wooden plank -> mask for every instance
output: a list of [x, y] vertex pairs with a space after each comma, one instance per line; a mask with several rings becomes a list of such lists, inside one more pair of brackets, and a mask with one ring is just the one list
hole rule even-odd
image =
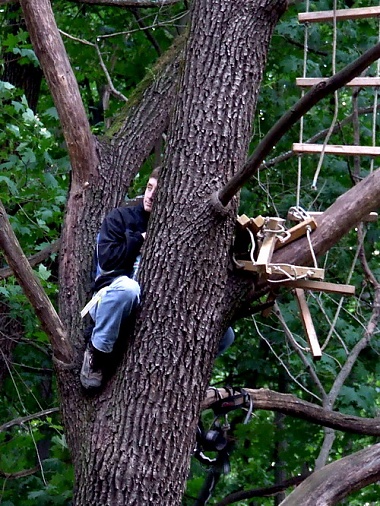
[[321, 281], [310, 280], [302, 279], [303, 280], [285, 281], [280, 285], [286, 288], [301, 288], [305, 290], [319, 291], [328, 293], [332, 293], [349, 296], [355, 295], [355, 286], [353, 285], [339, 284]]
[[[380, 6], [375, 6], [373, 7], [356, 8], [348, 9], [337, 9], [335, 12], [335, 16], [336, 20], [342, 20], [359, 19], [375, 17], [380, 15]], [[315, 22], [334, 21], [334, 10], [325, 11], [320, 11], [300, 13], [298, 15], [298, 20], [302, 23], [307, 22], [311, 23]]]
[[[367, 215], [360, 221], [365, 222], [374, 222], [378, 220], [378, 213], [376, 212], [372, 212]], [[322, 211], [318, 212], [312, 211], [306, 211], [309, 216], [315, 218], [316, 218], [323, 215]], [[293, 221], [299, 221], [292, 213], [288, 213], [287, 218], [288, 220]]]
[[315, 329], [309, 308], [307, 304], [305, 295], [303, 290], [297, 287], [295, 290], [296, 299], [299, 307], [301, 319], [304, 327], [313, 357], [315, 360], [319, 360], [322, 356], [322, 352], [320, 347]]
[[267, 273], [270, 275], [281, 275], [285, 276], [286, 274], [295, 278], [300, 277], [306, 277], [314, 279], [324, 279], [324, 269], [311, 267], [299, 266], [292, 265], [288, 264], [268, 264], [267, 269]]
[[311, 230], [316, 230], [317, 224], [314, 218], [311, 217], [299, 223], [286, 231], [291, 235], [283, 241], [277, 240], [275, 246], [275, 250], [279, 249], [284, 246], [296, 240], [306, 234], [307, 229], [309, 226]]
[[272, 235], [266, 235], [260, 248], [258, 257], [256, 263], [258, 265], [262, 265], [260, 266], [266, 265], [270, 262], [274, 249], [277, 238], [275, 234], [270, 234]]
[[[314, 279], [324, 279], [324, 269], [316, 268], [312, 267], [298, 266], [287, 264], [272, 264], [262, 265], [254, 264], [250, 261], [237, 259], [237, 261], [241, 267], [245, 270], [253, 272], [266, 273], [270, 275], [281, 275], [285, 276], [288, 275], [294, 277], [308, 277]], [[282, 282], [289, 281], [287, 276]]]
[[[380, 147], [374, 146], [365, 146], [343, 145], [327, 145], [324, 152], [327, 154], [344, 155], [374, 156], [380, 156]], [[294, 143], [293, 146], [293, 151], [299, 153], [307, 153], [311, 154], [316, 153], [321, 153], [323, 148], [322, 144]]]
[[[352, 87], [356, 86], [357, 87], [375, 87], [380, 86], [380, 77], [357, 77], [345, 84], [345, 86]], [[322, 82], [326, 82], [329, 78], [317, 77], [310, 77], [308, 78], [296, 78], [296, 82], [297, 86], [304, 87], [309, 87], [313, 86]]]

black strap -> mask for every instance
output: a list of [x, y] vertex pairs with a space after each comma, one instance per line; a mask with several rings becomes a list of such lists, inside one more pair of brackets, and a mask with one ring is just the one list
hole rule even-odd
[[251, 399], [249, 395], [245, 390], [241, 388], [237, 388], [225, 387], [225, 389], [229, 394], [229, 396], [218, 400], [212, 404], [211, 408], [216, 416], [226, 414], [236, 409], [247, 408], [251, 408], [251, 413], [253, 408]]

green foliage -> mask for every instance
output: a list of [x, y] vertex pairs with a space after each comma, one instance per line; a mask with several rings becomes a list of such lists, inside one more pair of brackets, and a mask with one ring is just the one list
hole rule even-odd
[[61, 139], [56, 134], [57, 123], [50, 110], [40, 115], [34, 114], [28, 106], [24, 95], [11, 84], [0, 81], [0, 102], [2, 113], [0, 120], [0, 197], [9, 214], [10, 221], [27, 255], [38, 250], [44, 243], [49, 242], [59, 237], [60, 230], [56, 227], [62, 220], [62, 213], [66, 198], [69, 165], [67, 157], [60, 146]]

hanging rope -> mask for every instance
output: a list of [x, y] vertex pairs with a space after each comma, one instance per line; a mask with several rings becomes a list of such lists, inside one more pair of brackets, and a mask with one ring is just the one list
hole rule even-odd
[[[308, 47], [309, 27], [309, 23], [305, 23], [304, 38], [304, 44], [303, 67], [303, 78], [306, 78], [307, 72]], [[298, 157], [297, 186], [296, 201], [297, 208], [300, 204], [300, 196], [302, 176], [302, 158], [300, 153]], [[304, 116], [302, 116], [300, 122], [300, 128], [299, 143], [302, 144], [303, 142], [304, 120]], [[309, 0], [307, 0], [306, 7], [306, 11], [309, 12]], [[304, 97], [305, 91], [303, 87], [302, 92], [302, 98]]]
[[[319, 161], [314, 176], [311, 187], [313, 190], [317, 190], [317, 182], [320, 172], [324, 157], [326, 147], [334, 129], [336, 124], [338, 113], [339, 108], [338, 91], [334, 92], [334, 114], [333, 119], [328, 132], [324, 141]], [[333, 15], [333, 44], [332, 67], [332, 72], [334, 76], [336, 73], [336, 59], [337, 37], [337, 23], [336, 16], [337, 4], [337, 0], [334, 0]]]
[[[374, 94], [374, 101], [372, 119], [372, 145], [376, 147], [376, 129], [377, 117], [378, 95], [378, 89], [376, 86]], [[377, 60], [376, 73], [376, 77], [379, 77], [380, 73], [380, 60]], [[372, 173], [374, 169], [374, 166], [375, 160], [372, 156], [370, 164], [370, 173]], [[378, 41], [380, 41], [380, 19], [379, 17], [378, 26]]]

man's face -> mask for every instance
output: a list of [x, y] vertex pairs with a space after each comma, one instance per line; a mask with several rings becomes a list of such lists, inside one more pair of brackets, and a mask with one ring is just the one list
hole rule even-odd
[[157, 187], [157, 179], [153, 178], [150, 178], [146, 187], [144, 195], [143, 204], [144, 210], [147, 212], [151, 212], [154, 199]]

